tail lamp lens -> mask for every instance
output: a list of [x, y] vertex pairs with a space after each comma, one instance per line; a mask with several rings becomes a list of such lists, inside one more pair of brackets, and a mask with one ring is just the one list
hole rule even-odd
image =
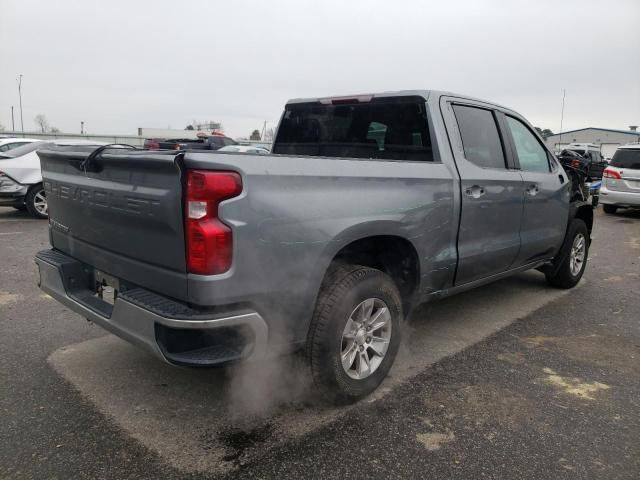
[[233, 250], [233, 242], [232, 229], [218, 218], [218, 209], [220, 202], [239, 195], [242, 191], [242, 181], [240, 175], [235, 172], [220, 171], [188, 170], [187, 175], [185, 215], [185, 226], [187, 269], [190, 273], [207, 275], [224, 273], [231, 267]]
[[620, 179], [622, 178], [620, 174], [616, 171], [607, 167], [603, 172], [603, 177], [608, 178], [616, 179]]

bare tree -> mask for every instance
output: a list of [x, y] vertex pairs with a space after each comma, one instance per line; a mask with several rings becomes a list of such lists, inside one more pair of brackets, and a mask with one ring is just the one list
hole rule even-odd
[[50, 133], [52, 133], [56, 134], [61, 132], [59, 128], [55, 127], [52, 126], [49, 130]]
[[35, 123], [41, 128], [41, 133], [46, 133], [49, 127], [49, 125], [45, 115], [41, 114], [38, 114], [34, 119]]
[[193, 120], [192, 125], [197, 130], [222, 131], [223, 127], [222, 122], [212, 121], [201, 121]]
[[265, 132], [265, 137], [263, 140], [267, 142], [273, 142], [274, 138], [274, 129], [272, 128], [268, 128]]

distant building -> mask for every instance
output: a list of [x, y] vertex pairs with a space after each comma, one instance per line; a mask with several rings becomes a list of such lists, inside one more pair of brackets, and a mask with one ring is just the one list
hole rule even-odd
[[623, 144], [640, 142], [640, 132], [637, 131], [638, 126], [631, 126], [629, 130], [620, 130], [591, 127], [559, 133], [547, 137], [545, 141], [548, 147], [554, 152], [558, 152], [571, 143], [591, 143], [600, 145], [603, 157], [610, 158], [618, 147]]

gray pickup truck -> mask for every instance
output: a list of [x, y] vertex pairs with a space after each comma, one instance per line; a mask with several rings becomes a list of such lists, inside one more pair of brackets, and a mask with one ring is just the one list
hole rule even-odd
[[267, 360], [272, 355], [302, 351], [308, 360], [314, 384], [330, 401], [352, 402], [375, 390], [388, 372], [398, 351], [402, 321], [419, 303], [447, 296], [529, 269], [539, 269], [554, 287], [571, 288], [579, 282], [586, 264], [593, 220], [592, 206], [571, 196], [571, 180], [528, 122], [512, 110], [480, 100], [437, 91], [406, 91], [347, 97], [298, 99], [287, 102], [270, 155], [180, 151], [146, 151], [63, 147], [39, 152], [50, 215], [49, 228], [52, 249], [36, 254], [40, 288], [82, 316], [172, 364], [183, 366], [219, 366], [242, 360]]

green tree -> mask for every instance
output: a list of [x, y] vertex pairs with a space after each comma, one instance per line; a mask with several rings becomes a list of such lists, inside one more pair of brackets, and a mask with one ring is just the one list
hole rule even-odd
[[544, 128], [546, 129], [542, 129], [539, 127], [534, 127], [538, 134], [545, 139], [549, 136], [554, 134], [553, 133], [550, 129]]
[[261, 140], [261, 136], [259, 130], [255, 129], [251, 134], [250, 136], [250, 140], [257, 140], [257, 141]]

